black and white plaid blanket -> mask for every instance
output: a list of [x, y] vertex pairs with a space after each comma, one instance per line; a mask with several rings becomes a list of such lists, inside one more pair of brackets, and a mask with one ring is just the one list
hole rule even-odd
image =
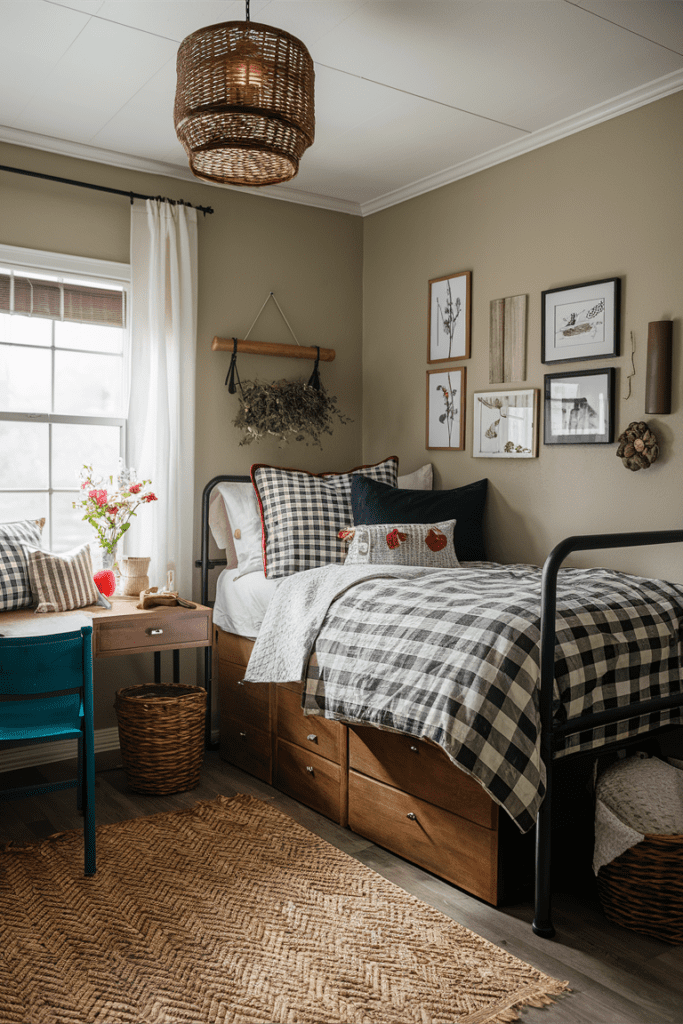
[[[347, 722], [368, 724], [433, 740], [507, 811], [523, 832], [531, 828], [545, 791], [545, 773], [539, 746], [540, 725], [538, 708], [541, 569], [532, 566], [468, 563], [456, 570], [328, 566], [283, 579], [267, 611], [245, 677], [249, 681], [287, 682], [305, 678], [307, 661], [315, 648], [319, 669], [309, 674], [304, 697], [304, 711]], [[556, 717], [563, 719], [680, 690], [683, 660], [683, 587], [603, 569], [561, 569], [558, 580], [558, 641], [556, 651]], [[573, 739], [573, 749], [589, 748], [675, 720], [674, 712], [636, 720], [617, 733], [616, 727]]]

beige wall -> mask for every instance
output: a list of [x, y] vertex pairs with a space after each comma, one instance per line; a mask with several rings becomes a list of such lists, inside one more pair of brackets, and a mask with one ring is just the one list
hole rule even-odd
[[[188, 483], [188, 500], [194, 503], [196, 547], [198, 556], [202, 488], [209, 479], [220, 473], [248, 473], [252, 462], [263, 461], [320, 471], [349, 469], [361, 462], [362, 218], [205, 185], [120, 169], [0, 143], [0, 163], [115, 188], [182, 199], [214, 208], [214, 215], [198, 216], [199, 284], [195, 477]], [[210, 351], [213, 336], [244, 336], [269, 292], [273, 290], [300, 344], [334, 348], [338, 358], [321, 366], [322, 381], [354, 422], [336, 428], [332, 436], [324, 438], [322, 451], [298, 441], [280, 450], [276, 440], [242, 446], [232, 421], [237, 411], [237, 397], [229, 395], [224, 385], [230, 354]], [[129, 260], [130, 205], [125, 197], [0, 172], [0, 243], [124, 262]], [[108, 659], [97, 663], [97, 728], [116, 725], [112, 705], [114, 689], [141, 681], [152, 671], [151, 655], [133, 659]], [[241, 356], [238, 365], [242, 380], [308, 377], [314, 365], [307, 361]], [[250, 336], [260, 340], [289, 343], [293, 339], [271, 301]], [[185, 657], [182, 671], [192, 670], [194, 664]], [[194, 597], [199, 597], [199, 575], [197, 571]]]
[[[490, 558], [540, 563], [554, 544], [569, 534], [683, 528], [682, 483], [683, 425], [681, 339], [683, 308], [683, 98], [682, 92], [372, 216], [364, 220], [364, 334], [363, 357], [364, 459], [369, 462], [396, 451], [405, 473], [430, 460], [436, 468], [438, 487], [449, 488], [485, 477], [490, 479], [486, 529]], [[646, 419], [661, 440], [661, 458], [651, 469], [630, 473], [616, 457], [616, 445], [544, 446], [541, 427], [538, 459], [509, 461], [472, 458], [472, 393], [488, 389], [489, 304], [492, 299], [523, 293], [529, 295], [527, 380], [523, 386], [543, 389], [543, 373], [617, 366], [616, 436], [633, 420]], [[472, 354], [467, 367], [466, 451], [425, 451], [425, 390], [428, 280], [463, 270], [472, 270]], [[541, 290], [617, 276], [622, 280], [622, 355], [615, 359], [546, 366], [540, 362]], [[644, 416], [647, 322], [661, 319], [674, 320], [673, 402], [670, 416]], [[600, 564], [683, 582], [683, 545], [576, 555], [570, 564]], [[630, 363], [630, 331], [637, 339], [632, 397], [625, 401]]]

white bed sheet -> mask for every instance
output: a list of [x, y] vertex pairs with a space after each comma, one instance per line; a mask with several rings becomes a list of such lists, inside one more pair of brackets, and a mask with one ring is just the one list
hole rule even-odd
[[248, 573], [235, 579], [237, 569], [224, 569], [219, 575], [216, 586], [216, 595], [213, 613], [213, 623], [224, 631], [251, 638], [256, 638], [269, 603], [281, 579], [268, 580], [261, 572]]

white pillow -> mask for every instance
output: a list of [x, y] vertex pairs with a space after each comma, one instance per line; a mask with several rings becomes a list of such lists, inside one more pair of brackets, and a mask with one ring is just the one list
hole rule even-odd
[[252, 572], [263, 572], [262, 531], [260, 512], [254, 488], [251, 483], [229, 482], [218, 482], [212, 490], [209, 507], [209, 525], [218, 547], [225, 550], [228, 569], [239, 569], [234, 579]]
[[401, 476], [399, 476], [397, 486], [401, 489], [408, 489], [431, 490], [433, 486], [433, 467], [431, 463], [425, 465], [412, 473]]

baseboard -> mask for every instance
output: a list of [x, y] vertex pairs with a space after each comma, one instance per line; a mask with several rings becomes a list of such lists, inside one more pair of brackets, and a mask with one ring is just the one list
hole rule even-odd
[[[40, 765], [66, 760], [76, 757], [76, 740], [59, 741], [33, 744], [0, 750], [0, 773]], [[106, 751], [118, 750], [119, 744], [119, 737], [118, 726], [96, 730], [94, 736], [94, 746], [95, 754]]]

